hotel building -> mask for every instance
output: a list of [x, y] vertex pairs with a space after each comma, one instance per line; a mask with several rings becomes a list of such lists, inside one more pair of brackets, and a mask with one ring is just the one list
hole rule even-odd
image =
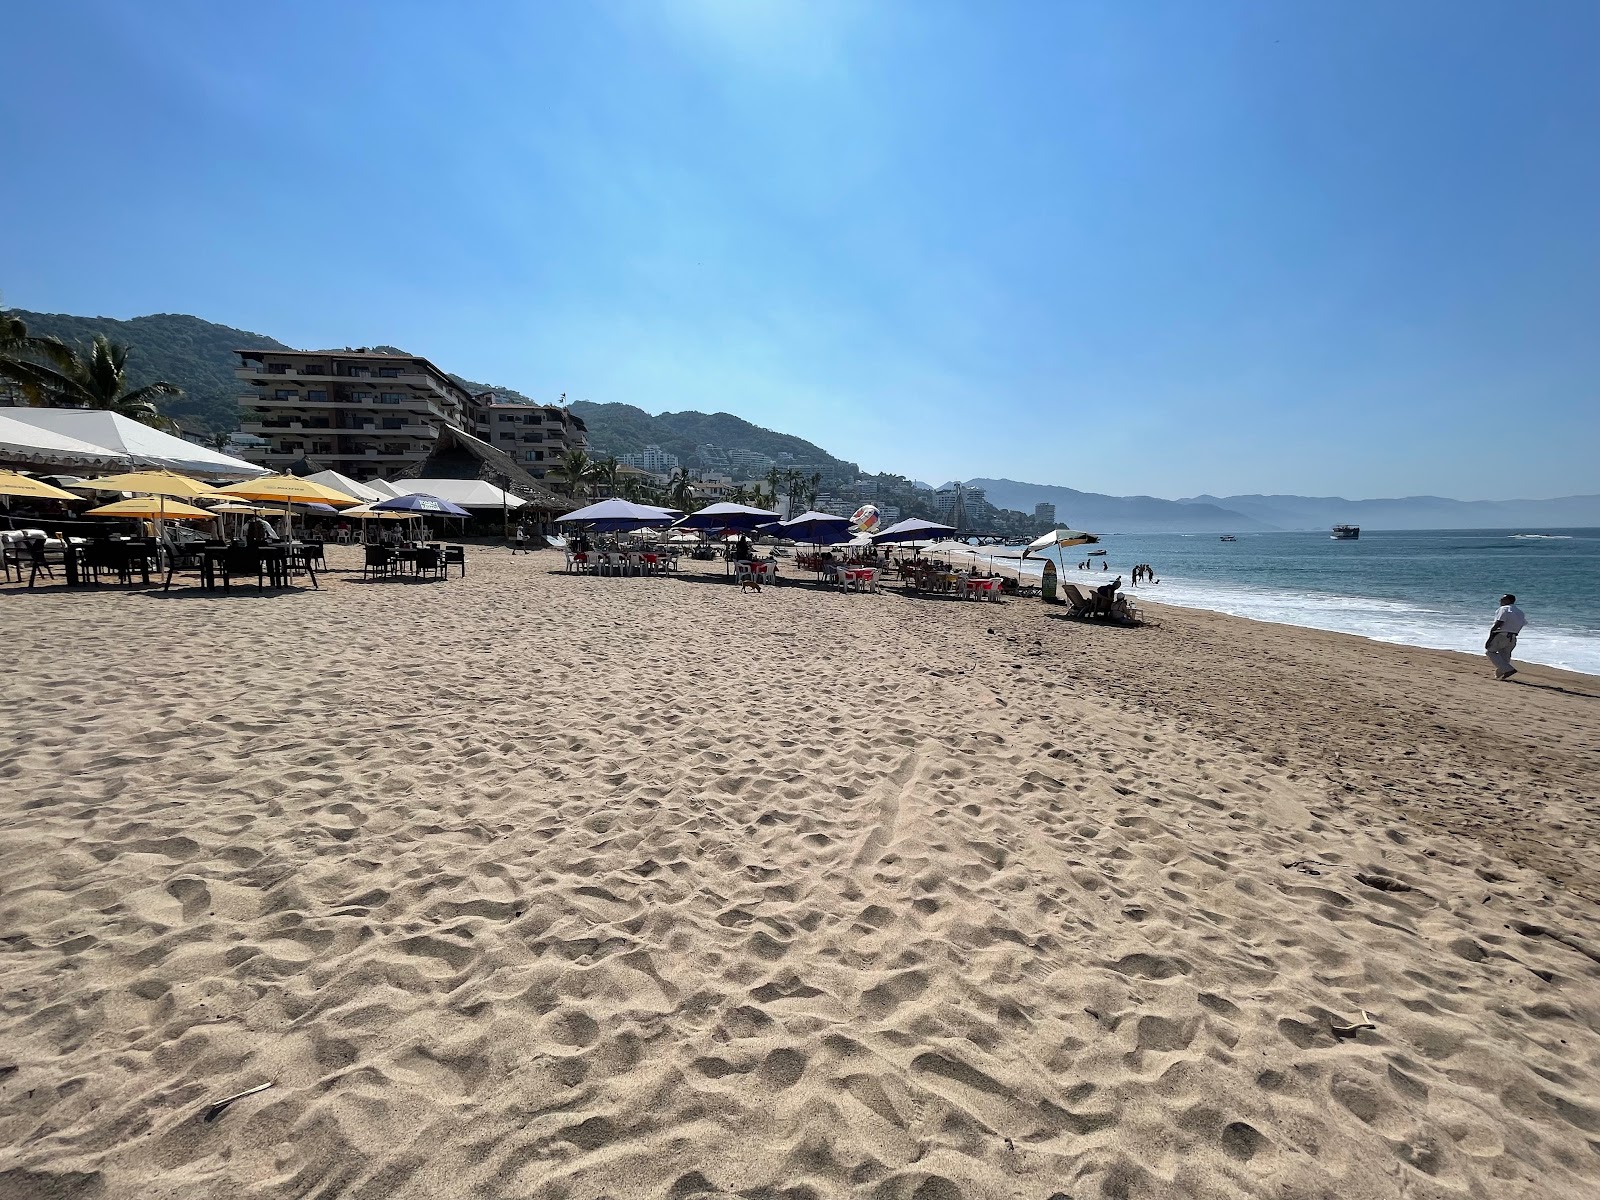
[[431, 452], [442, 425], [463, 428], [471, 395], [427, 359], [408, 355], [352, 350], [316, 351], [237, 350], [241, 432], [263, 439], [264, 445], [248, 447], [245, 457], [275, 471], [301, 471], [295, 464], [307, 460], [316, 470], [331, 469], [358, 480], [394, 476], [422, 462]]
[[545, 480], [547, 471], [560, 476], [563, 458], [570, 450], [587, 450], [587, 431], [583, 420], [562, 406], [538, 405], [502, 400], [492, 391], [469, 397], [467, 431], [497, 449], [511, 455], [522, 468], [537, 479]]

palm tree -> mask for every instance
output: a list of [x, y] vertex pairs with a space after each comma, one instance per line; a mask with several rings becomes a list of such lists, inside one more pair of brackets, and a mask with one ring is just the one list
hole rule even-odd
[[583, 498], [585, 483], [592, 477], [593, 467], [586, 452], [581, 449], [574, 449], [566, 452], [558, 469], [565, 478], [568, 489], [575, 498]]
[[7, 317], [8, 344], [20, 339], [24, 353], [38, 353], [47, 360], [46, 364], [19, 358], [11, 353], [0, 353], [0, 374], [28, 391], [37, 391], [47, 402], [114, 412], [154, 427], [170, 428], [174, 423], [159, 414], [154, 401], [159, 397], [183, 396], [183, 390], [163, 380], [130, 389], [126, 368], [130, 347], [95, 334], [87, 358], [72, 347], [50, 339], [28, 339], [23, 322]]
[[693, 510], [695, 497], [693, 487], [686, 468], [674, 468], [667, 490], [667, 499], [670, 506], [687, 513]]
[[615, 496], [617, 491], [620, 463], [616, 456], [612, 455], [595, 463], [591, 468], [592, 477], [606, 488], [609, 495]]
[[778, 468], [774, 465], [768, 471], [765, 477], [768, 488], [768, 494], [772, 504], [776, 506], [779, 485], [782, 477]]
[[23, 320], [10, 311], [0, 310], [0, 379], [14, 395], [19, 394], [31, 405], [45, 404], [53, 390], [51, 384], [75, 357], [71, 348], [56, 338], [30, 335]]

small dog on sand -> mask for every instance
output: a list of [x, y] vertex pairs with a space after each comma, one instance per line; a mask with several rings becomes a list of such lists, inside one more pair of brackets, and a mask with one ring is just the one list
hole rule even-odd
[[759, 593], [761, 590], [761, 585], [758, 579], [752, 575], [746, 575], [741, 578], [740, 583], [742, 593], [746, 591], [754, 591]]

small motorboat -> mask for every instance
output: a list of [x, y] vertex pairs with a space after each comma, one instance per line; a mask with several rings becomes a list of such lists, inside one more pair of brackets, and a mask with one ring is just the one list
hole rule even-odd
[[1219, 539], [1221, 542], [1230, 543], [1238, 541], [1236, 535], [1221, 535]]

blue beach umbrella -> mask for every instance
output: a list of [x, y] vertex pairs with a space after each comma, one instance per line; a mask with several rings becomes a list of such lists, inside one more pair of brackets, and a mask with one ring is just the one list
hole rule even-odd
[[931, 521], [913, 518], [904, 520], [873, 536], [872, 541], [876, 544], [883, 544], [938, 540], [958, 532], [952, 527]]
[[575, 510], [557, 518], [557, 523], [589, 527], [599, 532], [623, 532], [644, 527], [657, 528], [672, 524], [681, 514], [677, 511], [656, 506], [638, 504], [618, 498], [612, 498]]
[[848, 518], [813, 510], [786, 521], [776, 523], [762, 531], [799, 542], [805, 542], [815, 545], [833, 545], [849, 541], [852, 533], [852, 520]]
[[472, 515], [469, 511], [442, 498], [420, 493], [414, 493], [372, 503], [370, 508], [377, 510], [402, 512], [424, 515], [454, 516], [465, 518]]
[[700, 530], [725, 530], [744, 533], [749, 533], [778, 519], [779, 513], [734, 503], [718, 503], [706, 507], [684, 517], [675, 524], [678, 528]]

